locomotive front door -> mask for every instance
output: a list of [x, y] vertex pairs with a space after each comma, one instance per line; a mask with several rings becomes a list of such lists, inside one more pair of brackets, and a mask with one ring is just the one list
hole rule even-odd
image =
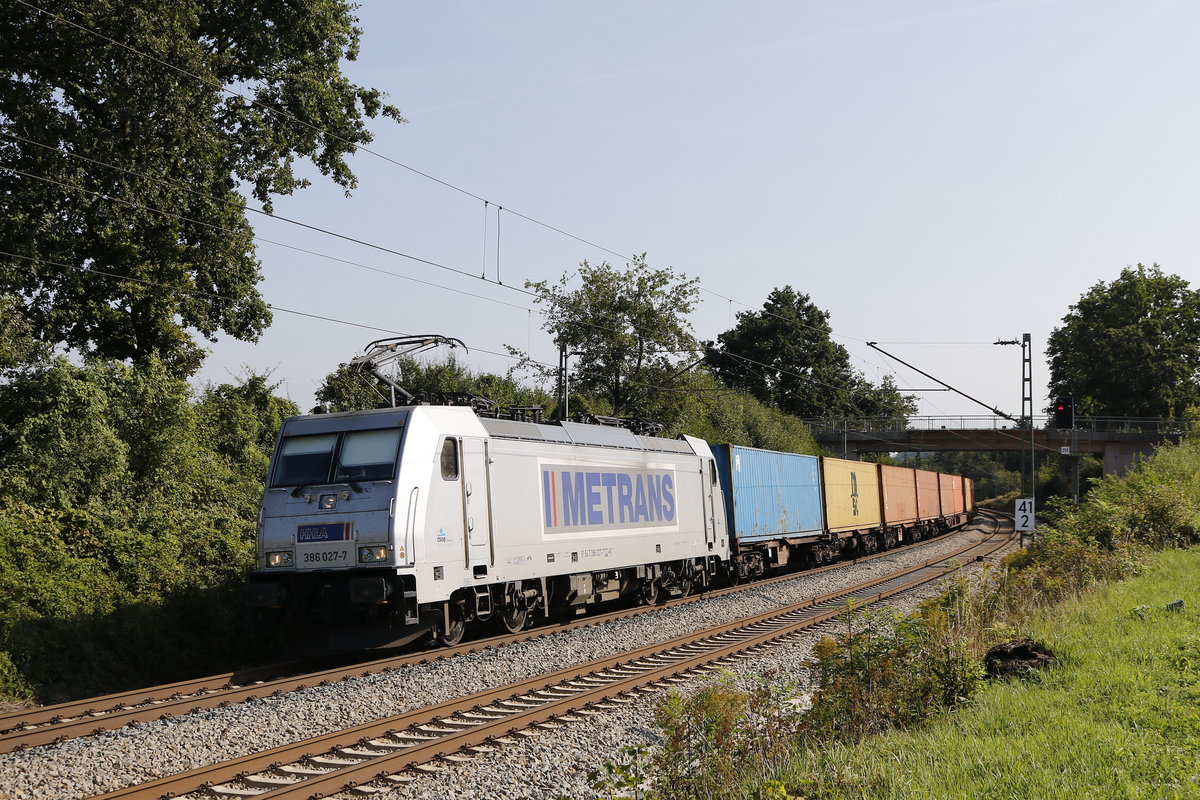
[[465, 543], [466, 567], [473, 572], [476, 578], [487, 578], [489, 566], [493, 566], [492, 540], [491, 536], [492, 516], [488, 444], [484, 439], [462, 437], [463, 470], [462, 483], [464, 526], [466, 530]]

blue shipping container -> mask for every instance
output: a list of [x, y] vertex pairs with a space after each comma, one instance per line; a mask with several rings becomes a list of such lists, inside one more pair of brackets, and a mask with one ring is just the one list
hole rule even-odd
[[761, 541], [785, 536], [793, 537], [816, 536], [824, 530], [824, 518], [821, 494], [819, 460], [814, 456], [784, 453], [730, 445], [713, 445], [720, 483], [724, 494], [727, 516], [736, 539], [743, 542]]

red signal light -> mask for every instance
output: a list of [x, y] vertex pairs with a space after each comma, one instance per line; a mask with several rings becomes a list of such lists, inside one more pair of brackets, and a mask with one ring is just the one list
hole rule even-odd
[[1054, 427], [1060, 429], [1070, 429], [1074, 427], [1074, 418], [1073, 397], [1069, 396], [1061, 396], [1055, 399], [1054, 408]]

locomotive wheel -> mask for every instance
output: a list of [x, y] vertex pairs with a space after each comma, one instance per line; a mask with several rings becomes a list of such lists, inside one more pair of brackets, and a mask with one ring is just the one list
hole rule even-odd
[[518, 633], [526, 627], [529, 621], [529, 601], [523, 590], [524, 584], [520, 581], [506, 585], [503, 595], [503, 602], [498, 605], [498, 619], [503, 630], [509, 633]]
[[660, 592], [660, 581], [657, 579], [643, 581], [641, 588], [641, 596], [642, 602], [646, 605], [655, 605], [659, 604]]
[[499, 619], [502, 626], [508, 633], [517, 633], [524, 629], [528, 621], [528, 607], [524, 606], [508, 606], [500, 610]]
[[461, 642], [465, 634], [466, 628], [466, 623], [463, 608], [460, 603], [452, 602], [450, 606], [450, 622], [447, 628], [444, 623], [439, 625], [436, 634], [437, 641], [444, 646], [454, 646]]

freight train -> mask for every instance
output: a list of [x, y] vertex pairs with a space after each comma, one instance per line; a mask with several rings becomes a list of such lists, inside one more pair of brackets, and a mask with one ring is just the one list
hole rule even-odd
[[565, 618], [622, 598], [651, 604], [722, 582], [750, 579], [772, 569], [805, 567], [866, 554], [941, 533], [967, 523], [975, 508], [972, 482], [967, 478], [893, 466], [708, 443], [691, 435], [672, 439], [640, 435], [626, 428], [575, 422], [534, 422], [482, 417], [468, 407], [413, 405], [404, 407], [288, 418], [279, 435], [258, 520], [258, 565], [247, 588], [248, 603], [277, 624], [299, 623], [329, 635], [327, 646], [341, 649], [396, 645], [424, 636], [445, 644], [457, 643], [470, 622], [494, 622], [507, 631], [519, 631], [536, 618]]

